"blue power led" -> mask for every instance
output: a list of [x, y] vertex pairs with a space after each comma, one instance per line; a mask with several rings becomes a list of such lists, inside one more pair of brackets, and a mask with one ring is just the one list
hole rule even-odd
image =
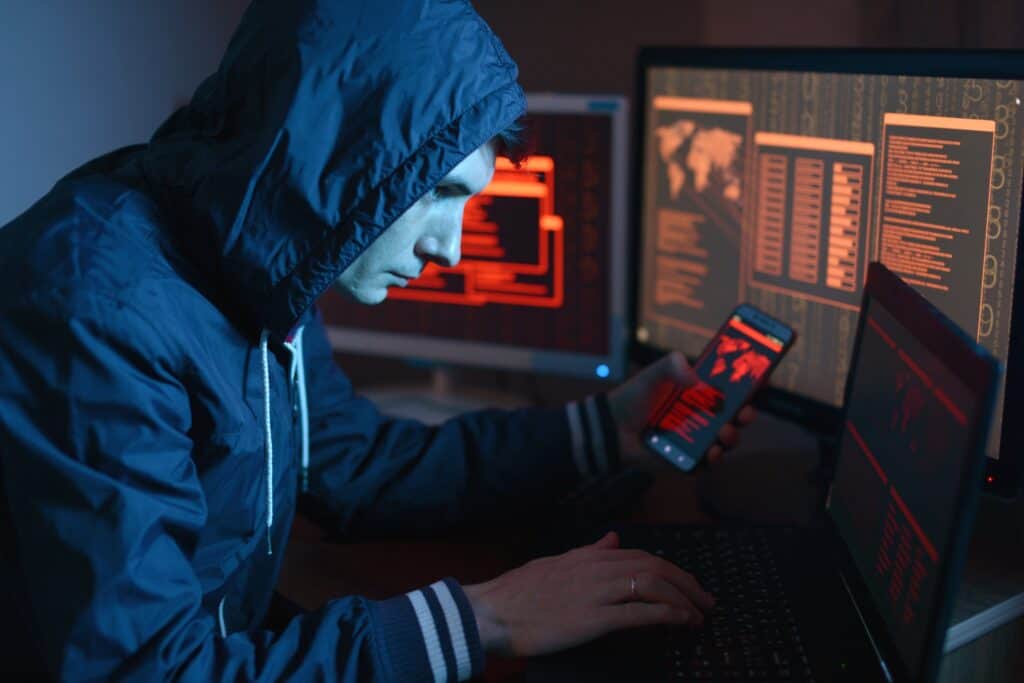
[[610, 371], [609, 367], [605, 364], [601, 364], [596, 367], [595, 372], [598, 377], [602, 378], [606, 378], [610, 375]]

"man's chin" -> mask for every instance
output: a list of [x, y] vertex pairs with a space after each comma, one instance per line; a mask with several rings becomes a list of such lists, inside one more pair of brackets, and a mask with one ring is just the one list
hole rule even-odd
[[368, 291], [362, 291], [357, 293], [354, 298], [359, 303], [366, 305], [377, 305], [383, 303], [387, 298], [387, 288], [381, 288]]
[[336, 284], [335, 289], [354, 302], [366, 305], [376, 305], [384, 302], [387, 298], [387, 288], [360, 288], [353, 290], [340, 284]]

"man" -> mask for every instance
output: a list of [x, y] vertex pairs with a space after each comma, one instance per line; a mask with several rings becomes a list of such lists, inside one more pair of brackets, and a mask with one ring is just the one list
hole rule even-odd
[[[559, 409], [475, 413], [434, 428], [381, 417], [337, 369], [312, 304], [333, 282], [359, 301], [376, 304], [430, 263], [458, 262], [462, 208], [488, 181], [505, 132], [525, 110], [515, 66], [488, 28], [465, 2], [255, 1], [245, 16], [219, 69], [146, 145], [119, 150], [77, 170], [0, 233], [0, 263], [8, 283], [0, 293], [0, 462], [4, 666], [26, 668], [60, 678], [110, 680], [462, 680], [481, 672], [485, 650], [527, 655], [568, 647], [617, 628], [660, 623], [698, 623], [713, 601], [686, 572], [647, 554], [619, 549], [613, 534], [589, 547], [537, 561], [481, 585], [463, 587], [451, 579], [385, 601], [345, 597], [295, 619], [280, 633], [261, 630], [300, 488], [322, 503], [347, 535], [425, 534], [511, 516], [616, 466], [619, 439], [635, 435], [662, 382], [690, 380], [679, 356], [668, 356], [613, 392]], [[640, 449], [623, 449], [623, 458], [640, 457]]]

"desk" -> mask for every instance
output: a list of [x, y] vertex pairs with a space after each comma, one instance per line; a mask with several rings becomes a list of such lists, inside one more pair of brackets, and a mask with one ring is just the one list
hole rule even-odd
[[[427, 585], [444, 576], [452, 576], [466, 585], [487, 580], [525, 561], [525, 549], [514, 542], [422, 541], [341, 544], [325, 541], [323, 529], [299, 515], [296, 519], [277, 588], [284, 596], [308, 611], [332, 598], [353, 593], [378, 600]], [[976, 681], [1018, 683], [1024, 679], [1024, 560], [1024, 500], [1010, 506], [986, 499], [979, 510], [975, 534], [956, 606], [939, 682]], [[755, 517], [764, 521], [799, 523], [813, 505], [813, 494], [805, 482], [816, 457], [812, 446], [798, 436], [772, 434], [771, 420], [762, 419], [743, 434], [748, 447], [731, 455], [726, 464], [699, 478], [671, 471], [659, 476], [636, 510], [632, 520], [687, 524], [709, 524], [713, 521], [698, 505], [699, 495], [715, 498], [716, 508], [734, 516]], [[521, 661], [489, 657], [485, 682], [515, 682], [524, 665]], [[778, 448], [777, 457], [765, 457], [762, 443]], [[761, 455], [751, 456], [750, 449], [757, 449]], [[753, 510], [752, 501], [763, 507]], [[775, 493], [765, 497], [765, 488]]]
[[1008, 504], [989, 498], [983, 498], [979, 507], [966, 565], [946, 642], [946, 651], [939, 677], [940, 683], [952, 683], [962, 681], [1024, 681], [1024, 499]]

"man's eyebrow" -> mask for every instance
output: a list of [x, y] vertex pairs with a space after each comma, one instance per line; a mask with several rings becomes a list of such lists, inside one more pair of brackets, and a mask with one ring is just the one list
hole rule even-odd
[[456, 179], [449, 180], [442, 180], [440, 185], [455, 191], [461, 194], [468, 195], [474, 194], [470, 187], [463, 181]]

